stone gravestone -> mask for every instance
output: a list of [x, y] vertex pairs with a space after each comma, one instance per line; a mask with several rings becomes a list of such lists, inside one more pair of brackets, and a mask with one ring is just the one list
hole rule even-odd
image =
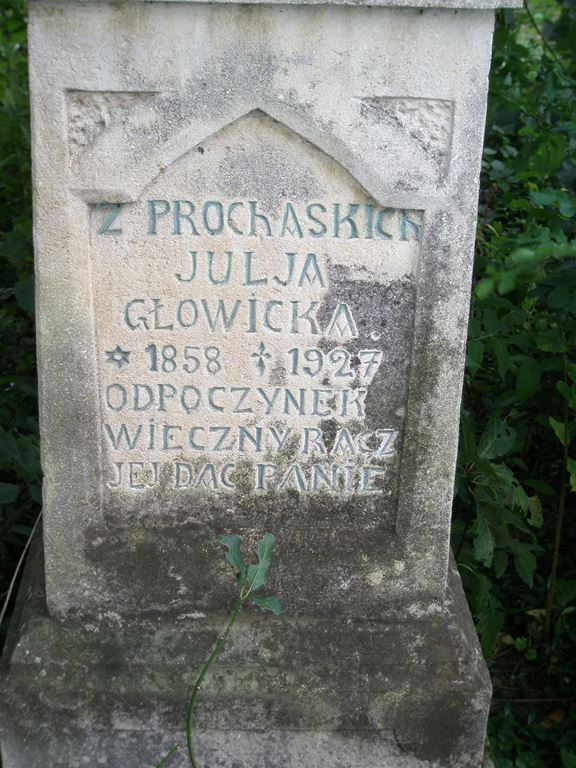
[[520, 0], [443, 0], [347, 4], [31, 0], [30, 37], [45, 544], [31, 556], [3, 663], [1, 746], [5, 768], [99, 765], [120, 768], [151, 766], [183, 735], [187, 693], [224, 620], [235, 588], [213, 538], [238, 532], [249, 546], [268, 530], [279, 540], [273, 587], [287, 610], [278, 620], [247, 613], [203, 691], [197, 717], [200, 764], [230, 768], [480, 766], [491, 688], [457, 574], [449, 561], [449, 527], [494, 6], [520, 4]]

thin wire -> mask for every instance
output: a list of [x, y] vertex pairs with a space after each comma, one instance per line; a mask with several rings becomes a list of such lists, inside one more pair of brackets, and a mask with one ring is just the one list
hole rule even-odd
[[7, 594], [0, 612], [0, 626], [1, 626], [8, 608], [9, 603], [16, 584], [17, 578], [22, 567], [35, 532], [42, 516], [42, 512], [40, 512], [38, 516], [18, 562], [8, 589]]

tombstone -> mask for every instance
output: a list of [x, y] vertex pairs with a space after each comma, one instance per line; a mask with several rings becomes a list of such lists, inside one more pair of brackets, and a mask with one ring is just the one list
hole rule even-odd
[[[494, 7], [521, 5], [519, 0], [415, 0], [366, 3], [192, 3], [31, 0], [30, 31], [42, 460], [45, 477], [43, 549], [36, 542], [29, 560], [3, 661], [1, 746], [4, 768], [103, 766], [119, 768], [153, 767], [174, 743], [183, 741], [186, 701], [196, 674], [225, 620], [236, 589], [214, 540], [221, 533], [240, 533], [247, 547], [268, 530], [278, 537], [272, 585], [286, 607], [279, 619], [246, 612], [203, 690], [196, 717], [199, 764], [227, 768], [373, 768], [479, 768], [482, 759], [491, 686], [456, 570], [449, 556], [449, 532]], [[182, 750], [171, 764], [188, 765]]]

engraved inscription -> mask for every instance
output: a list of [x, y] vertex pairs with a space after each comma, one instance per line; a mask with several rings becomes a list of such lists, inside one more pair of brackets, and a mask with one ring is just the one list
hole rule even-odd
[[[90, 208], [89, 224], [97, 324], [98, 363], [101, 392], [103, 479], [107, 493], [155, 491], [166, 485], [178, 492], [233, 493], [241, 481], [255, 492], [269, 492], [390, 494], [397, 477], [410, 344], [395, 332], [397, 313], [410, 328], [415, 298], [415, 281], [423, 223], [423, 212], [382, 206], [372, 199], [338, 166], [321, 188], [327, 160], [303, 141], [295, 147], [303, 155], [304, 175], [309, 174], [310, 197], [291, 197], [289, 187], [282, 195], [242, 196], [214, 182], [214, 167], [204, 169], [209, 143], [158, 179], [134, 204], [105, 201]], [[214, 151], [216, 171], [231, 160]], [[209, 198], [200, 195], [211, 183], [215, 191]], [[284, 180], [269, 179], [272, 190]]]

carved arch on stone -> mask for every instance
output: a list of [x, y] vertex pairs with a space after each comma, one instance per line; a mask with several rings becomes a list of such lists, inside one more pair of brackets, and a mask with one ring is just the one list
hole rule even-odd
[[[390, 195], [391, 190], [374, 172], [370, 160], [354, 153], [348, 145], [332, 133], [327, 141], [328, 130], [311, 131], [305, 120], [286, 110], [277, 109], [275, 105], [254, 105], [237, 110], [235, 115], [213, 120], [207, 130], [194, 132], [189, 128], [174, 132], [151, 157], [139, 155], [126, 165], [124, 152], [111, 152], [106, 143], [99, 151], [93, 150], [91, 161], [71, 182], [72, 191], [87, 202], [94, 203], [112, 199], [122, 203], [136, 200], [141, 194], [160, 174], [183, 158], [192, 150], [235, 123], [254, 113], [262, 113], [317, 149], [344, 169], [369, 195], [377, 200]], [[122, 187], [117, 186], [117, 179], [121, 179]], [[118, 158], [123, 158], [124, 162], [114, 162]]]
[[[154, 185], [163, 175], [167, 173], [197, 149], [201, 150], [203, 145], [208, 145], [212, 140], [217, 140], [220, 135], [234, 129], [234, 127], [251, 118], [264, 118], [264, 123], [261, 127], [265, 136], [270, 129], [270, 123], [274, 124], [289, 137], [304, 143], [308, 150], [316, 151], [330, 163], [347, 176], [370, 197], [374, 197], [368, 188], [361, 183], [355, 174], [332, 154], [320, 146], [301, 132], [296, 130], [285, 122], [272, 115], [267, 111], [258, 107], [247, 111], [232, 120], [225, 123], [216, 130], [208, 134], [202, 139], [177, 155], [168, 165], [160, 170], [140, 189], [138, 197], [142, 196], [146, 190]], [[256, 190], [252, 194], [257, 195]], [[263, 186], [266, 181], [262, 180]], [[278, 174], [277, 179], [281, 178]]]

